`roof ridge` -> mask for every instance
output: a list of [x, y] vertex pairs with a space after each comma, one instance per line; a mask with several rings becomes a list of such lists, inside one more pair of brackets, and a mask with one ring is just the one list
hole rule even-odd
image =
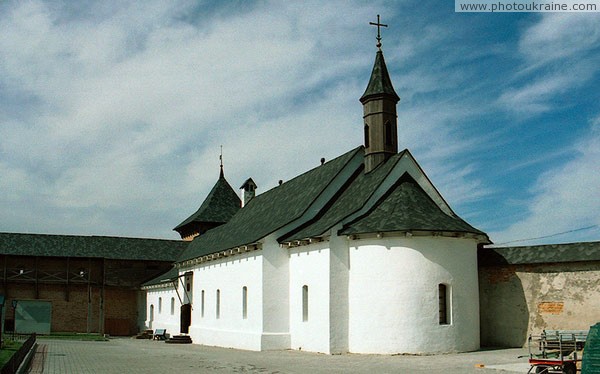
[[144, 240], [167, 241], [182, 242], [182, 239], [175, 239], [153, 238], [139, 237], [123, 236], [107, 235], [85, 234], [60, 234], [46, 233], [14, 232], [0, 232], [0, 236], [5, 235], [17, 235], [44, 236], [61, 237], [84, 238], [107, 238], [123, 240]]

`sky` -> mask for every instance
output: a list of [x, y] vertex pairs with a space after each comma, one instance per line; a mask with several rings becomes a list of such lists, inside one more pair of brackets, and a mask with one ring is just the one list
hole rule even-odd
[[94, 235], [179, 239], [172, 229], [195, 211], [218, 179], [221, 145], [225, 176], [235, 190], [251, 176], [261, 193], [275, 187], [279, 180], [288, 180], [320, 164], [321, 157], [332, 159], [363, 143], [362, 106], [358, 100], [367, 86], [376, 53], [376, 28], [368, 24], [381, 14], [383, 53], [396, 91], [401, 98], [398, 108], [399, 149], [408, 148], [456, 214], [487, 234], [498, 245], [528, 245], [600, 240], [600, 13], [455, 13], [453, 1], [324, 1], [318, 2], [254, 1], [23, 1], [0, 1], [0, 232]]

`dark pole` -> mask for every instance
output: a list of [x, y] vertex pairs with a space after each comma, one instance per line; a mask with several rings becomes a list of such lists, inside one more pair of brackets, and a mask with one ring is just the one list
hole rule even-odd
[[0, 349], [2, 349], [3, 345], [2, 334], [4, 327], [4, 321], [2, 320], [2, 316], [3, 304], [1, 304], [0, 307], [0, 320], [2, 323], [0, 326]]
[[16, 314], [17, 300], [12, 300], [13, 316], [13, 340], [15, 340], [16, 330]]

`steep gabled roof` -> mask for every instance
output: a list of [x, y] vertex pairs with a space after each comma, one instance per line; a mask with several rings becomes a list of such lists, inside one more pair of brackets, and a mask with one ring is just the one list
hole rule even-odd
[[397, 231], [427, 231], [459, 233], [471, 233], [480, 236], [481, 241], [486, 243], [490, 241], [485, 234], [471, 226], [455, 214], [423, 171], [409, 151], [406, 149], [391, 158], [369, 173], [359, 173], [345, 189], [339, 193], [336, 201], [331, 204], [329, 208], [307, 224], [281, 237], [280, 241], [286, 243], [323, 236], [334, 226], [340, 223], [344, 226], [338, 234], [375, 233]]
[[339, 196], [327, 210], [321, 215], [307, 224], [287, 234], [280, 239], [281, 242], [288, 242], [321, 236], [332, 227], [350, 215], [363, 207], [366, 202], [380, 185], [382, 181], [386, 178], [391, 170], [402, 156], [404, 152], [394, 155], [394, 156], [374, 170], [369, 173], [364, 173], [362, 167], [344, 190], [340, 192]]
[[453, 232], [471, 233], [481, 235], [486, 235], [470, 225], [457, 216], [446, 214], [440, 208], [409, 174], [405, 173], [378, 203], [366, 214], [345, 225], [340, 234], [353, 234], [404, 231], [420, 231]]
[[224, 250], [254, 243], [307, 214], [315, 214], [329, 199], [328, 193], [337, 192], [337, 183], [345, 183], [346, 175], [350, 176], [362, 165], [363, 147], [358, 147], [281, 185], [259, 195], [254, 198], [227, 223], [208, 231], [204, 234], [196, 237], [178, 260], [179, 262]]
[[168, 240], [97, 236], [53, 235], [46, 234], [0, 233], [0, 254], [26, 256], [63, 257], [100, 258], [126, 260], [169, 261], [174, 261], [181, 253], [188, 243], [178, 240]]
[[175, 231], [180, 231], [187, 225], [194, 223], [212, 223], [221, 224], [230, 220], [241, 207], [241, 201], [231, 186], [225, 178], [223, 172], [221, 172], [219, 178], [197, 211], [174, 228]]
[[408, 231], [464, 233], [474, 234], [480, 242], [489, 243], [487, 235], [468, 224], [455, 214], [419, 166], [407, 149], [395, 155], [368, 174], [363, 172], [364, 147], [359, 147], [278, 187], [259, 195], [237, 213], [229, 222], [195, 238], [178, 260], [180, 262], [229, 249], [255, 243], [274, 232], [278, 241], [282, 243], [325, 235], [328, 230], [341, 223], [343, 227], [338, 234], [353, 234]]

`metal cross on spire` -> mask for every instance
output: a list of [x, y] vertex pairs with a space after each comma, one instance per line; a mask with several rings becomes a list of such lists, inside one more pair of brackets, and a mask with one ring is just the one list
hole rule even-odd
[[381, 40], [380, 27], [389, 27], [387, 26], [389, 25], [380, 23], [380, 15], [377, 15], [377, 21], [376, 23], [372, 22], [368, 23], [371, 25], [377, 26], [377, 42], [376, 46], [377, 46], [380, 51], [382, 45]]
[[223, 175], [223, 147], [221, 144], [220, 149], [220, 154], [219, 158], [220, 162], [220, 172], [221, 178]]

